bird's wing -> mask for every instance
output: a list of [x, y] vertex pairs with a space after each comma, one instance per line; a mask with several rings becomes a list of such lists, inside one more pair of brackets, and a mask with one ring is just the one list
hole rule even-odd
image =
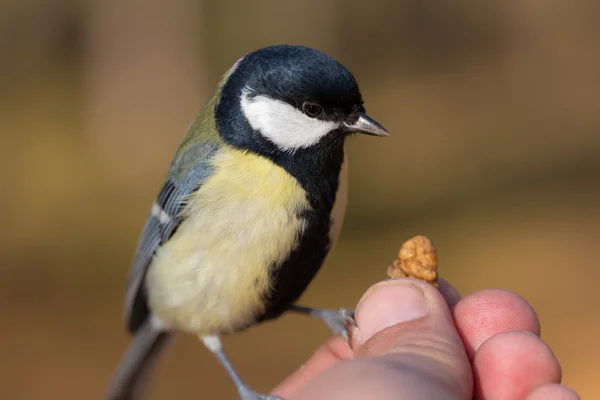
[[179, 215], [183, 199], [193, 191], [195, 187], [180, 185], [170, 179], [162, 188], [157, 201], [153, 204], [151, 213], [146, 222], [139, 240], [132, 267], [128, 278], [125, 311], [128, 328], [131, 332], [135, 332], [143, 324], [149, 313], [143, 280], [157, 248], [169, 239], [182, 221]]
[[210, 160], [217, 152], [222, 145], [213, 122], [214, 118], [213, 109], [210, 102], [206, 109], [210, 113], [202, 112], [190, 128], [174, 159], [168, 174], [167, 179], [154, 204], [142, 232], [128, 279], [125, 306], [125, 320], [129, 331], [133, 333], [144, 323], [150, 312], [148, 308], [144, 284], [144, 277], [157, 249], [171, 237], [184, 219], [181, 212], [189, 196], [198, 189], [212, 172]]

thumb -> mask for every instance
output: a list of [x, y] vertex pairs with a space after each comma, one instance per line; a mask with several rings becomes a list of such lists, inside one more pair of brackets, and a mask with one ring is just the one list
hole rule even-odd
[[[436, 288], [424, 282], [410, 278], [404, 278], [380, 282], [369, 289], [359, 303], [355, 316], [357, 327], [353, 333], [353, 347], [357, 357], [373, 357], [383, 362], [394, 370], [404, 372], [406, 378], [402, 398], [438, 398], [439, 393], [445, 393], [443, 399], [470, 399], [472, 395], [472, 371], [461, 340], [456, 330], [447, 303]], [[413, 387], [416, 381], [424, 381], [426, 387]], [[416, 390], [412, 396], [407, 390]]]

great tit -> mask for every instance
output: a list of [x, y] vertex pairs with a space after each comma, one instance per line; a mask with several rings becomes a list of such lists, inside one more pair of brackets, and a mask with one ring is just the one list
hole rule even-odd
[[125, 307], [126, 325], [133, 338], [114, 375], [106, 398], [113, 400], [136, 399], [158, 354], [177, 330], [196, 335], [221, 362], [234, 382], [243, 400], [272, 400], [278, 397], [259, 394], [250, 389], [236, 373], [223, 352], [220, 336], [241, 331], [258, 323], [276, 318], [289, 310], [320, 317], [337, 333], [344, 333], [346, 314], [294, 305], [323, 263], [340, 230], [346, 203], [344, 142], [350, 134], [359, 133], [376, 136], [388, 136], [388, 132], [366, 114], [358, 86], [352, 74], [338, 62], [322, 52], [302, 46], [278, 45], [257, 50], [239, 59], [221, 80], [214, 94], [193, 122], [175, 155], [162, 188], [143, 229], [128, 280]]

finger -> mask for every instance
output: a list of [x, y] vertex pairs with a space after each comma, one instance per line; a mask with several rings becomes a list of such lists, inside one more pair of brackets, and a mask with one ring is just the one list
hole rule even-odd
[[456, 331], [445, 299], [436, 288], [423, 282], [410, 278], [383, 281], [369, 289], [357, 307], [356, 316], [357, 330], [352, 334], [356, 358], [347, 362], [339, 362], [313, 379], [297, 393], [295, 399], [335, 398], [352, 399], [376, 398], [381, 400], [388, 399], [435, 398], [454, 399], [465, 399], [470, 397], [472, 392], [472, 372], [461, 341]]
[[[308, 361], [276, 387], [272, 393], [285, 398], [290, 396], [312, 378], [341, 360], [351, 358], [355, 355], [346, 341], [339, 337], [335, 337], [319, 348]], [[460, 295], [456, 289], [447, 281], [439, 279], [439, 289], [449, 306], [452, 307], [460, 300]]]
[[471, 294], [459, 301], [453, 311], [454, 318], [456, 327], [460, 335], [470, 360], [472, 361], [476, 351], [485, 341], [499, 333], [518, 330], [526, 331], [538, 336], [540, 335], [540, 324], [536, 313], [526, 300], [514, 293], [504, 290], [487, 290]]
[[497, 399], [510, 400], [518, 400], [523, 399], [536, 388], [545, 384], [560, 383], [561, 377], [560, 365], [550, 349], [542, 340], [528, 332], [514, 331], [499, 334], [486, 341], [476, 353], [473, 366], [475, 381], [475, 399], [493, 400]]
[[323, 345], [319, 347], [309, 360], [274, 389], [271, 393], [284, 398], [288, 398], [315, 376], [334, 365], [341, 360], [353, 358], [353, 352], [346, 340], [339, 336], [335, 336]]
[[580, 400], [580, 396], [574, 391], [570, 388], [566, 386], [559, 384], [546, 384], [539, 387], [532, 392], [527, 396], [525, 400]]

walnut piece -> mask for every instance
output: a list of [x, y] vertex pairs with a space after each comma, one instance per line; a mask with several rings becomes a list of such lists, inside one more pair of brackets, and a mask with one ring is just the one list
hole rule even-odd
[[390, 278], [412, 277], [423, 280], [437, 287], [438, 287], [438, 275], [437, 271], [438, 265], [436, 251], [430, 240], [427, 237], [419, 235], [412, 238], [406, 241], [399, 250], [398, 257], [388, 268], [387, 273]]

